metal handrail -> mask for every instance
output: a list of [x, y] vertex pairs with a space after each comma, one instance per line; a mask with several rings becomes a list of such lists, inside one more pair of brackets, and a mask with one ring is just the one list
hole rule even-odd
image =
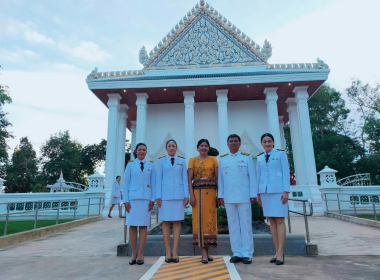
[[[333, 213], [328, 210], [328, 206], [327, 202], [330, 201], [337, 201], [338, 203], [339, 214], [342, 215], [341, 211], [340, 202], [347, 202], [353, 204], [355, 217], [357, 217], [357, 213], [356, 204], [372, 204], [372, 206], [374, 214], [375, 221], [377, 221], [376, 205], [380, 205], [380, 201], [375, 203], [373, 197], [380, 197], [380, 194], [374, 194], [356, 193], [352, 194], [348, 193], [349, 194], [341, 193], [340, 195], [351, 196], [349, 197], [359, 196], [363, 196], [372, 197], [372, 201], [365, 202], [361, 201], [349, 200], [345, 200], [339, 199], [339, 194], [340, 193], [322, 193], [321, 196], [322, 196], [322, 200], [325, 201], [326, 211], [328, 213]], [[338, 199], [329, 199], [328, 200], [327, 195], [336, 195]]]
[[[98, 215], [101, 215], [101, 206], [105, 204], [104, 202], [104, 198], [100, 196], [95, 196], [90, 198], [80, 198], [62, 199], [38, 200], [20, 201], [4, 202], [0, 202], [0, 204], [7, 204], [7, 213], [0, 213], [0, 216], [6, 216], [4, 231], [3, 237], [7, 235], [8, 224], [10, 215], [17, 215], [26, 213], [35, 212], [34, 226], [33, 230], [36, 230], [38, 217], [38, 212], [57, 210], [56, 225], [58, 224], [59, 218], [59, 213], [61, 209], [74, 208], [73, 219], [74, 221], [76, 216], [76, 212], [79, 207], [87, 206], [88, 208], [87, 213], [87, 217], [89, 217], [90, 205], [99, 205], [99, 211]], [[18, 203], [30, 203], [37, 204], [36, 209], [20, 211], [10, 213], [10, 208], [11, 204], [15, 204]], [[43, 202], [58, 202], [58, 207], [52, 207], [45, 209], [40, 209], [38, 204]], [[68, 205], [62, 206], [62, 202], [66, 201], [75, 202], [75, 205]], [[78, 203], [79, 200], [88, 200], [88, 203], [80, 205]], [[91, 203], [91, 199], [99, 199], [99, 203]]]
[[[290, 212], [304, 216], [305, 227], [306, 233], [307, 244], [311, 243], [310, 242], [310, 238], [308, 222], [307, 217], [312, 216], [313, 214], [313, 205], [311, 200], [309, 199], [300, 199], [290, 198], [287, 200], [292, 201], [302, 202], [303, 206], [303, 212], [299, 212], [292, 210], [289, 209], [289, 203], [288, 206], [288, 229], [290, 234], [291, 232], [290, 214]], [[307, 213], [306, 208], [306, 203], [309, 203], [309, 213]]]

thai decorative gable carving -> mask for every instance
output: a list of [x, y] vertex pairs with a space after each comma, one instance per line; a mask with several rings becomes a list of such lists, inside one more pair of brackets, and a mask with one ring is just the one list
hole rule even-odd
[[191, 11], [187, 13], [163, 39], [154, 48], [150, 53], [149, 60], [147, 63], [143, 60], [144, 69], [154, 70], [184, 68], [210, 67], [225, 66], [244, 66], [260, 64], [265, 64], [268, 59], [272, 54], [272, 48], [269, 42], [266, 40], [262, 49], [244, 33], [208, 4], [201, 0]]
[[[166, 142], [171, 139], [173, 139], [172, 135], [169, 132], [166, 137], [164, 139], [162, 143], [155, 153], [151, 154], [150, 152], [149, 155], [149, 159], [153, 161], [154, 161], [155, 164], [157, 164], [159, 158], [167, 155], [166, 146]], [[179, 147], [177, 150], [177, 155], [179, 156], [186, 157], [186, 155]]]
[[262, 149], [259, 149], [254, 143], [248, 133], [244, 130], [243, 134], [241, 136], [241, 144], [240, 151], [248, 153], [252, 156], [250, 157], [256, 158], [258, 154], [262, 153]]

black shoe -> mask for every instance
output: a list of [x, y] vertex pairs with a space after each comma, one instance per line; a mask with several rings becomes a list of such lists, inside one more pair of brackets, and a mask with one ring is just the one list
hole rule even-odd
[[144, 264], [144, 260], [137, 260], [137, 265], [141, 265]]
[[[178, 263], [179, 261], [179, 256], [176, 258], [172, 258], [172, 262], [174, 263]], [[177, 254], [178, 256], [178, 251]], [[173, 255], [172, 254], [172, 256], [173, 256]]]
[[251, 264], [252, 262], [252, 258], [246, 257], [243, 258], [243, 263], [246, 264]]
[[235, 263], [243, 261], [243, 258], [235, 256], [234, 256], [230, 259], [230, 263]]
[[136, 260], [131, 260], [130, 259], [129, 264], [132, 265], [136, 264]]
[[167, 263], [171, 263], [173, 259], [171, 258], [165, 258], [165, 262]]
[[208, 264], [209, 260], [208, 262], [208, 259], [203, 259], [200, 261], [204, 264]]
[[272, 258], [271, 260], [270, 258], [270, 263], [276, 263], [276, 258]]
[[284, 263], [284, 254], [283, 256], [283, 260], [282, 261], [278, 260], [276, 260], [276, 265], [283, 265]]
[[213, 257], [208, 257], [208, 261], [213, 261]]

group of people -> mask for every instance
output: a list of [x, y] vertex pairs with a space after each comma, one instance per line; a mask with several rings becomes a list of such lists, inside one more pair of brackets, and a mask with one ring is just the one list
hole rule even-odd
[[[126, 168], [123, 180], [123, 202], [127, 211], [126, 224], [131, 228], [129, 233], [132, 255], [129, 264], [144, 264], [144, 250], [150, 218], [150, 213], [156, 201], [159, 208], [159, 220], [163, 221], [162, 230], [165, 247], [165, 262], [179, 263], [178, 247], [180, 239], [181, 223], [184, 218], [185, 207], [189, 202], [192, 207], [193, 239], [194, 246], [199, 246], [202, 250], [201, 262], [205, 264], [213, 260], [209, 253], [209, 247], [217, 247], [217, 207], [222, 206], [226, 208], [231, 247], [233, 254], [230, 260], [231, 264], [242, 261], [245, 265], [251, 263], [254, 250], [252, 223], [251, 203], [258, 202], [263, 208], [264, 216], [269, 218], [272, 238], [277, 252], [269, 262], [279, 265], [284, 264], [284, 248], [286, 232], [285, 218], [288, 214], [287, 202], [290, 189], [289, 168], [285, 151], [274, 148], [274, 139], [271, 134], [267, 133], [261, 136], [261, 143], [265, 151], [257, 156], [257, 164], [255, 173], [253, 159], [249, 154], [239, 151], [241, 143], [240, 137], [235, 134], [228, 135], [227, 144], [230, 152], [220, 156], [219, 163], [216, 157], [208, 155], [210, 144], [207, 139], [198, 140], [197, 147], [199, 155], [190, 159], [187, 166], [185, 159], [176, 154], [178, 147], [175, 140], [169, 140], [166, 144], [167, 155], [158, 159], [157, 168], [152, 161], [146, 160], [147, 146], [143, 143], [137, 144], [134, 153], [135, 159], [129, 162]], [[120, 192], [120, 177], [118, 176], [113, 188], [116, 192]], [[170, 244], [171, 223], [173, 226], [173, 249]], [[137, 228], [139, 228], [139, 247], [137, 251]], [[111, 197], [117, 201], [117, 195]]]

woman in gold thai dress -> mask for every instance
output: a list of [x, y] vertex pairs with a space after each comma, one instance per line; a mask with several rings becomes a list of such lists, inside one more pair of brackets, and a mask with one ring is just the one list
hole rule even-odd
[[199, 152], [199, 156], [189, 159], [188, 174], [190, 198], [190, 204], [192, 208], [193, 238], [193, 245], [201, 247], [202, 251], [202, 263], [207, 264], [208, 262], [213, 260], [208, 251], [209, 247], [217, 247], [217, 186], [218, 162], [216, 157], [210, 156], [208, 154], [210, 146], [208, 139], [202, 139], [198, 141], [197, 148]]

